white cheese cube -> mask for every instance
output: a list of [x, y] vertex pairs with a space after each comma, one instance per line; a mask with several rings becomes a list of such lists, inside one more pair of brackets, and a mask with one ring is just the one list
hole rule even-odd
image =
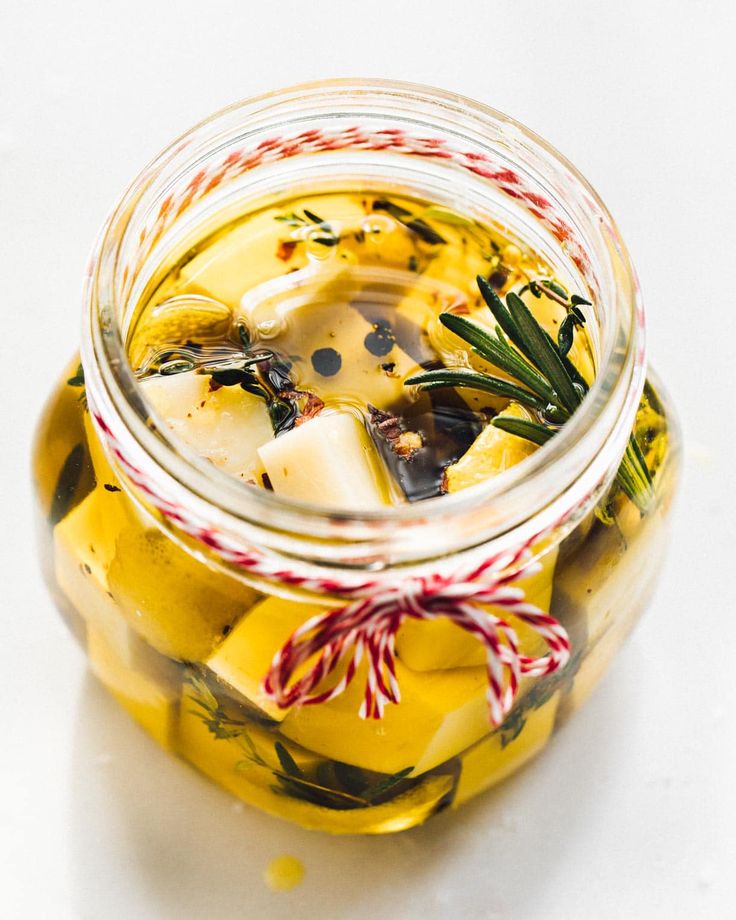
[[256, 479], [258, 466], [256, 449], [274, 436], [265, 401], [237, 386], [210, 389], [210, 376], [191, 372], [168, 376], [155, 376], [142, 381], [146, 396], [174, 433], [203, 456], [225, 471], [244, 479]]
[[287, 497], [299, 499], [332, 508], [358, 510], [379, 508], [390, 504], [387, 485], [375, 449], [365, 428], [355, 417], [347, 413], [321, 414], [258, 448], [258, 455], [276, 493]]

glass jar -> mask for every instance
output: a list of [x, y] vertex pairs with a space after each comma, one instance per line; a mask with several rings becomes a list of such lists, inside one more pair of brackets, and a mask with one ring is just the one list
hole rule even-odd
[[[611, 216], [587, 182], [550, 146], [505, 115], [466, 99], [426, 87], [360, 80], [310, 84], [245, 101], [218, 113], [178, 139], [146, 168], [117, 203], [95, 246], [86, 284], [81, 364], [74, 358], [57, 384], [38, 429], [34, 458], [43, 564], [51, 591], [101, 682], [159, 743], [247, 802], [308, 827], [339, 833], [384, 833], [414, 826], [442, 808], [458, 806], [521, 767], [547, 744], [559, 724], [588, 696], [649, 600], [665, 546], [667, 514], [678, 472], [678, 437], [671, 407], [657, 379], [645, 373], [643, 314], [635, 273]], [[251, 202], [292, 189], [339, 188], [358, 181], [368, 188], [399, 188], [462, 213], [490, 216], [565, 272], [590, 299], [597, 377], [580, 409], [553, 440], [501, 476], [455, 494], [384, 510], [349, 514], [287, 499], [238, 483], [179, 442], [149, 406], [128, 362], [125, 344], [136, 306], [170, 254], [186, 250], [215, 221], [247, 211]], [[292, 634], [312, 617], [367, 602], [371, 607], [359, 662], [355, 635], [343, 634], [337, 673], [310, 688], [324, 699], [313, 705], [280, 706], [263, 682], [267, 672], [282, 677], [282, 704], [310, 653], [285, 666], [285, 653], [300, 645]], [[468, 622], [513, 622], [523, 655], [529, 653], [522, 601], [533, 605], [550, 650], [535, 674], [513, 669], [503, 626], [483, 644]], [[632, 430], [652, 472], [652, 489], [641, 508], [625, 497], [615, 477]], [[370, 631], [387, 603], [402, 625], [387, 646], [371, 646]], [[484, 582], [494, 590], [474, 596], [479, 604], [458, 628], [457, 586]]]

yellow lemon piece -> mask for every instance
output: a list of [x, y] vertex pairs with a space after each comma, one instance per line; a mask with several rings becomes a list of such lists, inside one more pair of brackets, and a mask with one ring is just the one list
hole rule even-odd
[[[464, 667], [478, 667], [486, 662], [486, 648], [472, 635], [443, 617], [432, 620], [422, 621], [410, 619], [404, 622], [397, 636], [396, 645], [397, 655], [406, 666], [416, 671], [426, 671]], [[543, 554], [539, 560], [541, 566], [540, 570], [519, 580], [515, 586], [524, 590], [526, 601], [537, 606], [545, 612], [549, 612], [558, 549], [554, 547]], [[544, 653], [546, 646], [538, 632], [526, 624], [509, 615], [503, 609], [490, 606], [488, 611], [507, 621], [514, 628], [523, 654], [536, 656]]]
[[463, 755], [461, 771], [452, 807], [457, 807], [469, 799], [506, 778], [537, 754], [546, 744], [553, 732], [560, 695], [559, 690], [538, 709], [530, 709], [523, 714], [524, 724], [517, 736], [510, 739], [505, 732], [497, 731]]
[[[239, 738], [216, 738], [207, 728], [193, 703], [192, 689], [187, 687], [181, 703], [176, 742], [178, 753], [206, 775], [242, 800], [271, 814], [297, 823], [306, 828], [337, 834], [389, 833], [420, 824], [434, 812], [452, 789], [454, 779], [448, 775], [433, 775], [387, 802], [377, 805], [345, 809], [330, 808], [290, 796], [276, 786], [274, 771], [279, 768], [273, 754], [275, 736], [256, 726], [249, 726], [247, 732], [258, 754], [267, 763], [266, 767], [248, 761], [249, 746]], [[291, 745], [288, 749], [297, 764], [306, 766], [311, 754]]]
[[[179, 696], [176, 669], [172, 663], [146, 649], [136, 656], [135, 666], [131, 667], [126, 659], [109, 640], [103, 631], [88, 625], [87, 642], [90, 665], [94, 673], [136, 721], [166, 749], [171, 748], [175, 717]], [[149, 658], [148, 668], [142, 667], [142, 660], [147, 653]]]
[[[446, 471], [447, 492], [456, 492], [485, 481], [505, 471], [530, 456], [537, 448], [535, 444], [523, 438], [505, 432], [490, 424], [483, 429], [469, 449], [456, 463], [448, 467]], [[504, 418], [531, 420], [531, 415], [520, 405], [513, 403], [499, 415]]]
[[117, 479], [111, 466], [89, 412], [85, 412], [83, 422], [86, 442], [98, 487], [104, 487], [104, 485], [117, 485]]
[[[183, 265], [175, 277], [177, 281], [165, 293], [178, 294], [184, 292], [204, 294], [236, 310], [245, 293], [279, 275], [310, 266], [308, 251], [335, 263], [339, 257], [336, 251], [344, 248], [343, 242], [337, 247], [308, 243], [308, 236], [324, 237], [330, 235], [306, 220], [303, 228], [296, 228], [280, 218], [288, 217], [282, 209], [268, 208], [247, 218], [241, 222], [229, 224], [211, 236], [200, 252]], [[349, 240], [350, 231], [359, 230], [365, 213], [359, 196], [334, 195], [330, 197], [329, 216], [332, 232]], [[299, 200], [300, 217], [304, 208], [320, 215], [325, 200], [321, 197], [305, 198]]]
[[606, 672], [614, 656], [624, 642], [635, 625], [636, 618], [627, 616], [621, 618], [588, 649], [574, 678], [573, 685], [564, 700], [562, 717], [566, 718], [588, 699]]
[[358, 714], [364, 694], [366, 675], [365, 665], [360, 666], [352, 682], [342, 694], [329, 702], [291, 709], [281, 724], [282, 733], [297, 743], [326, 757], [378, 772], [395, 773], [412, 766], [414, 776], [427, 771], [463, 751], [489, 731], [489, 717], [486, 699], [487, 676], [484, 668], [465, 668], [422, 673], [413, 671], [396, 662], [396, 674], [401, 692], [401, 703], [387, 705], [382, 719], [361, 719]]
[[165, 534], [157, 530], [129, 527], [120, 533], [108, 574], [109, 589], [128, 623], [155, 649], [168, 657], [188, 661], [200, 661], [207, 657], [234, 622], [252, 606], [258, 593], [235, 579], [214, 570], [179, 547]]
[[269, 597], [254, 606], [250, 612], [237, 623], [212, 656], [207, 659], [207, 664], [220, 680], [276, 721], [284, 720], [288, 710], [281, 709], [263, 694], [262, 683], [276, 653], [300, 625], [313, 616], [325, 612], [326, 607], [294, 602], [275, 597]]
[[142, 381], [145, 395], [173, 432], [201, 455], [220, 468], [242, 479], [258, 481], [260, 467], [256, 449], [273, 438], [273, 429], [264, 399], [246, 392], [240, 386], [230, 386], [212, 390], [210, 386], [211, 376], [190, 372], [166, 376], [155, 376]]
[[[615, 654], [624, 643], [650, 599], [659, 574], [666, 545], [657, 531], [663, 527], [663, 519], [657, 514], [646, 517], [634, 539], [649, 540], [647, 553], [635, 548], [623, 553], [620, 545], [611, 540], [612, 527], [599, 538], [605, 548], [581, 556], [576, 566], [569, 569], [570, 574], [562, 581], [561, 600], [585, 614], [586, 647], [571, 688], [563, 701], [564, 717], [583, 703], [591, 694], [607, 670]], [[589, 576], [594, 570], [598, 576], [594, 581]]]
[[[126, 528], [132, 526], [133, 518], [128, 501], [122, 492], [111, 492], [105, 489], [102, 481], [98, 481], [97, 487], [55, 527], [53, 532], [55, 577], [59, 588], [88, 625], [100, 630], [132, 663], [128, 646], [129, 634], [125, 620], [109, 592], [107, 573], [115, 553], [115, 544], [120, 533]], [[99, 476], [99, 462], [95, 468]]]
[[[212, 241], [182, 267], [171, 290], [171, 294], [196, 293], [210, 297], [235, 310], [245, 292], [277, 275], [294, 268], [301, 268], [308, 264], [306, 250], [303, 244], [295, 248], [288, 263], [278, 258], [278, 239], [285, 226], [274, 220], [278, 212], [270, 209], [247, 219], [239, 225], [229, 224], [213, 246]], [[289, 233], [282, 233], [285, 238]]]

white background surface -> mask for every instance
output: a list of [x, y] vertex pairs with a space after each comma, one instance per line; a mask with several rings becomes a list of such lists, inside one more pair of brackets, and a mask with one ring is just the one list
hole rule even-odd
[[[576, 2], [383, 0], [274, 2], [4, 2], [0, 8], [0, 174], [1, 572], [0, 916], [11, 918], [163, 918], [456, 918], [724, 918], [734, 916], [736, 849], [735, 523], [736, 195], [734, 127], [736, 20], [731, 0]], [[686, 437], [686, 475], [679, 499], [671, 556], [650, 611], [594, 699], [535, 765], [460, 813], [443, 814], [421, 829], [391, 838], [344, 840], [309, 834], [246, 809], [161, 752], [94, 683], [44, 593], [34, 555], [30, 512], [29, 439], [44, 396], [77, 343], [80, 281], [93, 237], [118, 191], [161, 146], [200, 117], [239, 97], [305, 79], [358, 74], [423, 81], [476, 97], [516, 116], [561, 148], [598, 188], [618, 220], [638, 266], [648, 307], [651, 355], [680, 408]], [[306, 882], [290, 894], [271, 894], [261, 880], [267, 860], [288, 851], [303, 860]]]

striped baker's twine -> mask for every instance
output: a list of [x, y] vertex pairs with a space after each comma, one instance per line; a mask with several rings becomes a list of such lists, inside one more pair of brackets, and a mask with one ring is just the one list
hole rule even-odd
[[529, 214], [542, 223], [567, 250], [571, 258], [591, 286], [597, 287], [590, 259], [572, 226], [558, 210], [554, 201], [529, 185], [522, 172], [511, 168], [505, 163], [497, 162], [486, 152], [455, 149], [445, 138], [413, 135], [398, 127], [371, 127], [354, 124], [337, 130], [307, 129], [295, 135], [267, 137], [253, 146], [231, 151], [222, 160], [205, 166], [177, 189], [166, 196], [140, 233], [134, 262], [123, 269], [123, 292], [126, 297], [137, 271], [166, 231], [183, 213], [214, 190], [235, 181], [251, 170], [292, 157], [340, 150], [381, 151], [426, 159], [443, 160], [486, 180], [507, 197], [519, 203]]
[[[299, 627], [276, 654], [262, 686], [265, 692], [280, 708], [323, 703], [342, 694], [354, 678], [363, 659], [367, 662], [365, 689], [359, 712], [360, 718], [382, 719], [386, 703], [400, 703], [400, 693], [395, 664], [395, 637], [405, 619], [428, 620], [444, 617], [475, 636], [486, 648], [487, 692], [490, 720], [495, 727], [501, 724], [513, 705], [522, 675], [541, 677], [565, 666], [570, 656], [570, 643], [564, 627], [553, 617], [525, 600], [524, 591], [514, 583], [542, 567], [531, 561], [529, 543], [513, 553], [488, 561], [468, 576], [456, 575], [409, 578], [393, 586], [375, 585], [365, 597], [311, 618]], [[529, 626], [544, 639], [549, 652], [536, 658], [520, 654], [517, 634], [508, 621], [477, 605], [492, 605]], [[328, 689], [320, 689], [321, 683], [345, 661], [346, 666], [340, 679]], [[292, 680], [294, 673], [313, 658], [315, 664], [298, 679]]]
[[[570, 642], [564, 627], [550, 614], [526, 601], [523, 589], [516, 583], [542, 569], [533, 558], [533, 547], [550, 535], [564, 520], [516, 548], [464, 566], [451, 573], [407, 577], [392, 583], [364, 577], [325, 577], [294, 571], [252, 548], [246, 548], [198, 519], [176, 501], [164, 497], [160, 488], [129, 457], [115, 434], [96, 409], [91, 409], [98, 432], [130, 484], [168, 520], [226, 562], [270, 583], [297, 587], [311, 593], [349, 598], [349, 603], [313, 617], [299, 627], [276, 654], [262, 684], [265, 692], [280, 708], [323, 703], [342, 694], [354, 678], [363, 659], [367, 664], [365, 690], [359, 713], [362, 718], [382, 719], [386, 703], [400, 703], [400, 694], [395, 665], [395, 637], [405, 619], [428, 620], [444, 617], [477, 638], [485, 647], [490, 722], [498, 727], [513, 706], [522, 676], [543, 677], [565, 666], [570, 656]], [[510, 622], [479, 605], [489, 605], [526, 624], [545, 641], [548, 652], [536, 657], [521, 654], [517, 634]], [[344, 663], [346, 667], [338, 681], [327, 689], [319, 685]], [[306, 673], [293, 681], [296, 672], [314, 658], [314, 663]]]
[[[421, 620], [445, 617], [476, 637], [485, 646], [490, 718], [498, 726], [514, 703], [521, 676], [541, 677], [563, 667], [570, 657], [570, 644], [566, 631], [555, 618], [524, 600], [524, 592], [515, 583], [539, 568], [531, 559], [531, 546], [547, 534], [540, 534], [514, 552], [492, 558], [469, 572], [447, 576], [411, 577], [393, 585], [361, 577], [321, 578], [293, 571], [221, 533], [170, 498], [127, 455], [120, 442], [99, 412], [92, 412], [99, 433], [133, 487], [179, 529], [200, 542], [221, 559], [271, 583], [298, 587], [315, 594], [336, 595], [351, 599], [344, 607], [330, 610], [305, 622], [277, 653], [264, 680], [264, 691], [281, 707], [318, 704], [339, 696], [353, 680], [364, 657], [367, 662], [366, 688], [359, 715], [364, 718], [381, 718], [386, 704], [400, 702], [394, 651], [396, 633], [407, 618]], [[442, 138], [412, 136], [398, 128], [367, 128], [356, 125], [334, 131], [308, 129], [295, 136], [265, 138], [254, 147], [232, 152], [218, 164], [204, 168], [162, 202], [152, 222], [141, 232], [135, 262], [124, 269], [124, 290], [128, 290], [138, 268], [170, 225], [195, 203], [221, 185], [229, 183], [254, 168], [293, 156], [334, 150], [381, 150], [449, 161], [491, 182], [505, 195], [518, 201], [566, 246], [581, 272], [592, 282], [590, 261], [568, 223], [557, 213], [553, 202], [527, 187], [522, 175], [504, 165], [495, 164], [486, 153], [455, 150]], [[491, 605], [525, 623], [544, 639], [549, 652], [537, 658], [520, 655], [517, 634], [507, 621], [477, 605]], [[327, 690], [318, 686], [343, 663], [347, 663], [340, 679]], [[315, 658], [312, 668], [297, 680], [291, 680], [298, 669]]]

